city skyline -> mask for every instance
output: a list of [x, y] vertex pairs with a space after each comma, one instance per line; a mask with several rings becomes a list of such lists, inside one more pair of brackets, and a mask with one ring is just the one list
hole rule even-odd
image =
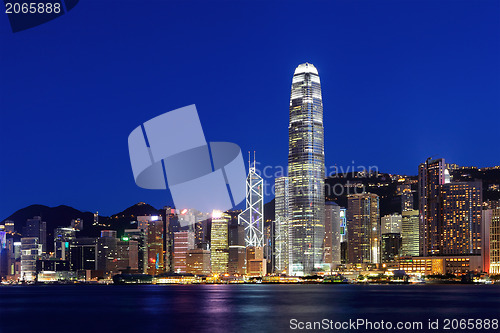
[[[300, 63], [308, 61], [321, 68], [325, 106], [326, 165], [377, 165], [380, 171], [416, 175], [418, 163], [437, 154], [458, 165], [494, 166], [500, 148], [495, 143], [496, 133], [488, 127], [498, 122], [500, 51], [495, 32], [499, 30], [498, 3], [485, 1], [480, 6], [463, 2], [450, 7], [429, 2], [422, 6], [407, 2], [395, 4], [391, 2], [365, 3], [318, 3], [310, 8], [310, 14], [316, 16], [309, 29], [295, 29], [292, 18], [302, 7], [293, 3], [285, 7], [268, 4], [254, 6], [211, 4], [186, 5], [157, 3], [158, 9], [151, 18], [138, 17], [137, 26], [112, 19], [135, 14], [135, 5], [123, 4], [112, 17], [90, 2], [51, 22], [17, 34], [7, 33], [6, 17], [0, 17], [0, 33], [7, 52], [1, 58], [11, 65], [2, 67], [2, 123], [10, 124], [1, 133], [2, 151], [0, 173], [2, 189], [0, 216], [6, 217], [13, 211], [34, 203], [52, 206], [63, 204], [108, 215], [134, 203], [145, 200], [158, 208], [170, 201], [169, 194], [137, 189], [131, 176], [126, 145], [126, 137], [136, 125], [162, 112], [193, 103], [199, 105], [207, 137], [225, 139], [239, 144], [243, 151], [258, 151], [261, 163], [286, 166], [287, 124], [282, 121], [288, 112], [286, 105], [289, 95], [289, 73]], [[260, 128], [257, 136], [245, 126], [249, 115], [259, 120]], [[209, 23], [205, 16], [208, 6], [217, 8]], [[180, 19], [186, 15], [193, 18], [188, 27]], [[308, 47], [292, 47], [300, 40], [306, 40]], [[247, 24], [240, 24], [243, 13]], [[129, 37], [112, 39], [109, 35]], [[55, 67], [64, 69], [54, 74]]]
[[0, 18], [0, 124], [0, 333], [64, 330], [74, 332], [229, 332], [343, 331], [383, 332], [498, 331], [500, 327], [500, 149], [498, 131], [500, 113], [500, 0], [359, 0], [117, 1], [44, 0], [40, 3], [6, 0]]

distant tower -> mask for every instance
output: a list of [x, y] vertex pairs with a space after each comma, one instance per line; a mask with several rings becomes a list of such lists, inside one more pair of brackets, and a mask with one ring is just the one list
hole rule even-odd
[[291, 94], [289, 108], [289, 144], [288, 167], [290, 211], [290, 233], [289, 237], [290, 251], [290, 275], [310, 275], [315, 271], [323, 269], [323, 247], [325, 223], [324, 212], [325, 201], [324, 188], [325, 166], [324, 149], [323, 108], [320, 79], [317, 70], [313, 64], [305, 63], [299, 65], [295, 70], [292, 81]]
[[245, 243], [246, 247], [254, 246], [257, 247], [264, 247], [264, 223], [263, 214], [264, 210], [263, 197], [263, 179], [256, 173], [255, 162], [255, 151], [253, 164], [250, 164], [250, 157], [249, 160], [249, 173], [246, 182], [246, 208], [238, 217], [238, 223], [245, 226]]

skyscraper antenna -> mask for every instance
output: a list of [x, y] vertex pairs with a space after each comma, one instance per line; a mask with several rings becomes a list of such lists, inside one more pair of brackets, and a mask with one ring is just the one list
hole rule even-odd
[[255, 168], [256, 160], [255, 155], [256, 153], [254, 149], [254, 170]]
[[248, 151], [248, 165], [250, 170], [251, 164], [250, 155], [251, 153], [252, 152]]

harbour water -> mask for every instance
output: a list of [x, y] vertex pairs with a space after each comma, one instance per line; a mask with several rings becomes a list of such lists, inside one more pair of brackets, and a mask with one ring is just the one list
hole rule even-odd
[[[301, 327], [307, 328], [308, 323], [322, 322], [327, 331], [364, 332], [384, 332], [388, 329], [353, 328], [335, 329], [335, 323], [363, 320], [367, 322], [390, 322], [394, 326], [398, 322], [422, 322], [422, 328], [404, 329], [391, 328], [395, 332], [499, 332], [500, 329], [454, 329], [444, 330], [445, 320], [461, 319], [486, 320], [500, 320], [500, 285], [306, 285], [257, 285], [248, 285], [80, 285], [0, 286], [0, 333], [21, 332], [149, 332], [296, 332]], [[433, 330], [428, 328], [429, 321], [437, 322], [439, 327]], [[333, 325], [326, 327], [325, 320]]]

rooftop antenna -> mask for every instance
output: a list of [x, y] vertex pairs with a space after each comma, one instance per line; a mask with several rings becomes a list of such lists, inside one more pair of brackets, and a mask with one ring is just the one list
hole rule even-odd
[[248, 165], [250, 170], [251, 165], [250, 156], [251, 152], [249, 150], [248, 153]]
[[256, 160], [255, 155], [256, 153], [254, 149], [254, 170], [255, 168]]

